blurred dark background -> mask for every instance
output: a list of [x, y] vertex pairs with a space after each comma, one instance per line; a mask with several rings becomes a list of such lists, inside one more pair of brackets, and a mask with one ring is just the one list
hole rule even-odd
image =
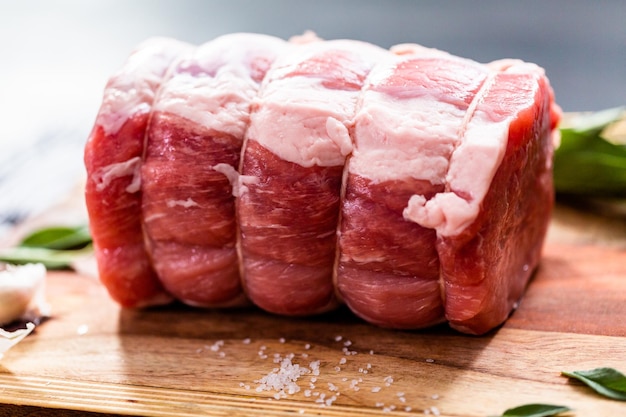
[[[368, 41], [386, 47], [399, 43], [414, 42], [482, 62], [503, 58], [518, 58], [534, 62], [545, 68], [555, 90], [557, 100], [565, 111], [597, 110], [626, 104], [626, 0], [519, 0], [452, 1], [382, 0], [137, 0], [52, 1], [40, 0], [0, 0], [0, 219], [13, 221], [43, 206], [41, 201], [53, 199], [62, 193], [61, 185], [82, 174], [82, 147], [95, 116], [107, 77], [120, 66], [133, 47], [146, 38], [155, 35], [170, 36], [198, 44], [222, 34], [241, 31], [265, 33], [287, 38], [311, 29], [325, 39], [346, 38]], [[25, 190], [30, 192], [30, 198], [21, 197]]]

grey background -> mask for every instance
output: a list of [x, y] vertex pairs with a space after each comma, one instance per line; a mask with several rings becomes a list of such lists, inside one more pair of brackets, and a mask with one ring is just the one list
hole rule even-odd
[[[31, 75], [38, 61], [40, 71], [71, 72], [93, 71], [100, 78], [119, 66], [131, 48], [147, 36], [166, 35], [197, 43], [225, 33], [240, 31], [259, 32], [287, 38], [310, 28], [325, 38], [350, 38], [368, 41], [387, 47], [396, 43], [415, 42], [481, 61], [512, 57], [533, 61], [546, 68], [562, 105], [567, 110], [588, 110], [623, 104], [626, 96], [626, 0], [451, 1], [373, 0], [230, 0], [42, 1], [19, 1], [1, 0], [0, 6], [0, 50], [3, 64], [16, 65]], [[94, 77], [94, 83], [102, 84], [103, 79]], [[89, 84], [75, 87], [91, 89]]]
[[[241, 31], [266, 33], [286, 38], [311, 29], [324, 38], [347, 38], [367, 41], [386, 47], [398, 43], [415, 42], [483, 62], [503, 58], [519, 58], [537, 63], [545, 68], [555, 90], [558, 103], [567, 111], [596, 110], [626, 104], [626, 0], [500, 0], [473, 1], [361, 0], [207, 0], [98, 0], [90, 1], [0, 0], [0, 214], [26, 206], [41, 207], [39, 200], [50, 200], [61, 194], [59, 187], [82, 174], [82, 148], [98, 108], [106, 77], [117, 69], [134, 46], [146, 38], [155, 35], [170, 36], [198, 44], [221, 34]], [[14, 185], [8, 187], [10, 176]], [[30, 197], [19, 197], [26, 192]]]

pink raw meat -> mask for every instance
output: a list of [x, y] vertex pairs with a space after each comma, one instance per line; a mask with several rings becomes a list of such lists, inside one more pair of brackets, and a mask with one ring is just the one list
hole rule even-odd
[[390, 52], [366, 43], [346, 40], [323, 41], [310, 34], [288, 42], [260, 35], [240, 34], [223, 36], [196, 49], [174, 41], [158, 40], [146, 43], [109, 82], [98, 118], [84, 153], [88, 176], [86, 198], [101, 278], [113, 298], [125, 306], [145, 306], [177, 299], [194, 306], [233, 306], [245, 302], [245, 293], [255, 305], [276, 314], [305, 315], [325, 312], [343, 302], [361, 318], [381, 326], [414, 329], [446, 322], [463, 333], [482, 334], [500, 325], [514, 309], [539, 261], [553, 203], [552, 165], [553, 137], [561, 114], [548, 81], [540, 67], [512, 59], [483, 64], [412, 44], [397, 45]]
[[167, 69], [175, 58], [189, 49], [189, 45], [171, 39], [155, 38], [142, 43], [117, 73], [110, 78], [105, 89], [103, 102], [85, 148], [84, 159], [87, 172], [85, 195], [100, 278], [114, 300], [127, 307], [136, 307], [169, 302], [172, 298], [162, 287], [151, 266], [144, 247], [141, 222], [140, 169], [146, 127], [155, 94]]
[[[533, 65], [513, 62], [510, 67], [503, 67], [484, 94], [466, 128], [463, 144], [454, 152], [448, 174], [448, 191], [468, 201], [482, 196], [469, 192], [472, 187], [467, 187], [467, 178], [475, 177], [467, 161], [481, 156], [486, 142], [499, 139], [506, 145], [493, 166], [496, 170], [480, 203], [477, 217], [459, 233], [447, 234], [444, 226], [440, 229], [437, 247], [441, 264], [442, 280], [445, 285], [445, 302], [446, 318], [451, 326], [466, 333], [482, 334], [503, 323], [519, 301], [530, 278], [539, 263], [543, 240], [547, 230], [553, 205], [552, 162], [552, 134], [559, 119], [559, 109], [554, 105], [552, 91], [541, 69]], [[485, 164], [491, 158], [483, 156], [481, 163]]]
[[349, 129], [361, 88], [374, 63], [388, 52], [371, 45], [353, 41], [312, 42], [293, 47], [288, 54], [278, 60], [268, 74], [252, 114], [241, 167], [242, 180], [246, 183], [238, 202], [238, 220], [241, 232], [241, 250], [246, 292], [255, 304], [270, 312], [293, 315], [301, 315], [322, 312], [336, 306], [332, 276], [336, 249], [336, 233], [343, 165], [352, 148]]
[[250, 103], [256, 96], [261, 81], [274, 59], [286, 47], [286, 42], [274, 37], [254, 34], [234, 34], [220, 37], [201, 46], [175, 63], [168, 78], [163, 84], [156, 101], [148, 132], [145, 158], [142, 168], [143, 215], [149, 251], [155, 268], [165, 288], [179, 300], [194, 306], [238, 305], [245, 301], [240, 282], [238, 257], [236, 247], [235, 200], [230, 182], [236, 182], [242, 143], [249, 121]]
[[358, 315], [373, 323], [390, 327], [405, 328], [427, 327], [445, 320], [440, 277], [440, 265], [435, 245], [436, 231], [404, 219], [403, 212], [412, 195], [431, 197], [445, 189], [444, 181], [449, 159], [459, 141], [459, 135], [475, 96], [487, 78], [488, 69], [481, 65], [436, 51], [421, 49], [407, 55], [390, 56], [372, 71], [357, 112], [354, 133], [355, 148], [346, 167], [339, 239], [339, 255], [336, 281], [339, 292], [349, 307]]

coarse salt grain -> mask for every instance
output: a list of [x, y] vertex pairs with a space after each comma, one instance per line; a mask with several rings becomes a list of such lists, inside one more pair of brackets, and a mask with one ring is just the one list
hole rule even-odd
[[376, 393], [380, 392], [381, 391], [381, 387], [377, 386], [375, 388], [374, 386], [371, 390], [371, 392]]
[[307, 343], [308, 344], [305, 344], [304, 348], [306, 349], [304, 350], [309, 350], [311, 348], [311, 344]]
[[435, 362], [434, 359], [430, 358], [427, 358], [425, 361], [428, 363], [433, 363]]
[[320, 361], [318, 360], [319, 361], [314, 361], [309, 364], [312, 374], [316, 376], [319, 376], [320, 372], [319, 365], [320, 365]]
[[219, 340], [214, 343], [214, 344], [210, 346], [210, 350], [215, 352], [219, 351], [222, 346], [224, 345], [224, 341], [223, 340]]
[[355, 351], [350, 351], [347, 347], [343, 347], [342, 350], [342, 351], [346, 356], [355, 355], [359, 352]]
[[343, 337], [340, 335], [339, 335], [335, 337], [335, 341], [337, 342], [341, 341]]
[[246, 338], [242, 340], [242, 343], [247, 345], [251, 343], [251, 339], [250, 338]]
[[279, 343], [284, 344], [286, 341], [287, 340], [283, 337], [282, 336], [279, 340]]
[[305, 367], [301, 367], [297, 364], [292, 363], [290, 358], [285, 358], [281, 361], [280, 368], [275, 368], [269, 373], [260, 379], [255, 381], [259, 384], [256, 389], [256, 392], [276, 390], [275, 399], [285, 398], [287, 394], [292, 395], [301, 390], [296, 381], [303, 375], [312, 371]]
[[342, 357], [339, 362], [340, 365], [346, 364], [347, 360], [345, 357]]
[[321, 392], [319, 396], [316, 400], [316, 403], [320, 403], [324, 402], [326, 395], [327, 394], [322, 393]]

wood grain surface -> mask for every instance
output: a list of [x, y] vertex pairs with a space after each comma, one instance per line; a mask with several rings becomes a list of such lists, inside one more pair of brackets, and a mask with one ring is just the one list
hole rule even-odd
[[[232, 310], [199, 310], [178, 305], [142, 311], [122, 310], [112, 301], [95, 278], [70, 272], [49, 272], [47, 294], [54, 314], [31, 335], [7, 353], [0, 363], [0, 416], [52, 415], [231, 416], [279, 416], [312, 415], [343, 416], [396, 415], [496, 416], [508, 408], [527, 403], [546, 403], [570, 406], [575, 416], [626, 416], [626, 403], [602, 398], [589, 389], [560, 375], [560, 372], [609, 366], [626, 372], [626, 219], [621, 216], [596, 215], [565, 206], [557, 207], [541, 265], [518, 308], [504, 326], [483, 337], [464, 336], [443, 326], [423, 331], [397, 331], [378, 328], [362, 322], [345, 309], [317, 317], [297, 319], [274, 316], [253, 308]], [[285, 359], [308, 369], [312, 361], [320, 361], [320, 374], [304, 374], [296, 381], [300, 391], [277, 400], [275, 390], [257, 391], [258, 381], [279, 366], [274, 358]]]

